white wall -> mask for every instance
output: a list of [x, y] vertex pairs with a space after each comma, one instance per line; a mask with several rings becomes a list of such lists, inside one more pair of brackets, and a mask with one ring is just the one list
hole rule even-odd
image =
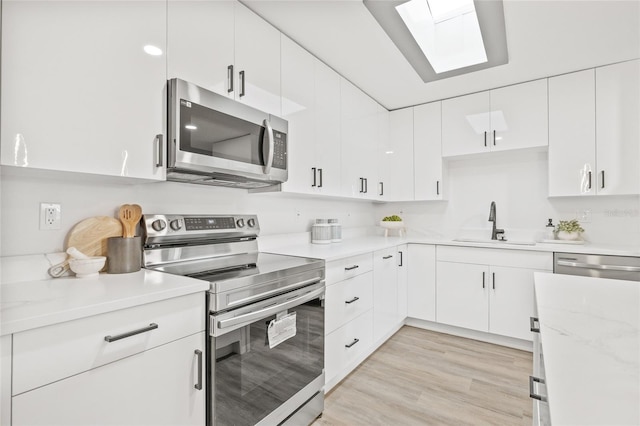
[[[123, 203], [139, 203], [145, 213], [207, 214], [258, 214], [262, 235], [308, 232], [315, 217], [337, 217], [345, 228], [372, 226], [374, 222], [374, 213], [370, 202], [318, 199], [282, 194], [249, 194], [244, 190], [223, 188], [167, 182], [142, 184], [129, 184], [96, 182], [82, 175], [77, 175], [62, 179], [47, 179], [31, 177], [1, 176], [0, 256], [6, 256], [47, 253], [63, 250], [65, 236], [76, 222], [91, 216], [117, 216], [117, 209]], [[39, 231], [39, 202], [56, 202], [62, 205], [62, 226], [60, 230]]]
[[407, 222], [410, 232], [435, 236], [453, 237], [457, 235], [480, 232], [482, 236], [490, 236], [491, 224], [488, 219], [491, 200], [497, 204], [497, 227], [506, 229], [507, 238], [518, 239], [531, 238], [535, 232], [542, 232], [548, 218], [553, 218], [554, 222], [576, 218], [576, 213], [588, 209], [591, 214], [591, 222], [581, 224], [585, 230], [584, 238], [596, 243], [622, 245], [640, 245], [640, 197], [577, 197], [547, 198], [548, 179], [547, 156], [545, 152], [515, 152], [499, 155], [477, 156], [471, 159], [453, 161], [449, 163], [449, 201], [435, 202], [421, 202], [378, 205], [375, 212], [378, 218], [392, 214], [398, 214]]

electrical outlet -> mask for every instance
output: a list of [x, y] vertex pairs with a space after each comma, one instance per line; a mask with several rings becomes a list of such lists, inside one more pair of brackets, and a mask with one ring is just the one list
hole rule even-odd
[[56, 203], [40, 203], [40, 230], [59, 230], [61, 227], [61, 205]]
[[583, 210], [579, 210], [576, 212], [576, 216], [577, 220], [581, 223], [590, 223], [591, 221], [591, 211], [590, 209], [587, 209]]

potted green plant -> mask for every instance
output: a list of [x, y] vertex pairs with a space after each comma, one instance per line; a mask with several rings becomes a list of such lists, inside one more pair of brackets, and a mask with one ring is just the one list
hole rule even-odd
[[580, 237], [580, 233], [584, 232], [584, 230], [576, 219], [566, 221], [560, 221], [556, 228], [556, 234], [558, 239], [565, 240], [578, 240]]
[[384, 217], [380, 223], [381, 227], [385, 228], [385, 236], [388, 236], [389, 229], [397, 229], [400, 235], [402, 235], [404, 228], [404, 224], [401, 217], [395, 215]]

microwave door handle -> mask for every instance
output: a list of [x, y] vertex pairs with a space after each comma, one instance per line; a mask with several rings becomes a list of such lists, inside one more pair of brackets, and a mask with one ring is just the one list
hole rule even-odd
[[270, 124], [269, 120], [265, 119], [263, 122], [264, 127], [266, 128], [266, 132], [268, 136], [268, 144], [263, 144], [263, 159], [265, 159], [264, 172], [265, 174], [269, 174], [273, 163], [274, 149], [274, 137], [273, 130]]

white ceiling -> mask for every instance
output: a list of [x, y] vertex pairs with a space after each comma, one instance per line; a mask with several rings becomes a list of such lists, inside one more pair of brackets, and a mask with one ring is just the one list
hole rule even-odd
[[509, 58], [508, 64], [434, 82], [424, 83], [404, 58], [360, 0], [243, 0], [243, 3], [390, 110], [530, 80], [640, 57], [640, 0], [613, 1], [609, 0], [553, 0], [503, 0]]

